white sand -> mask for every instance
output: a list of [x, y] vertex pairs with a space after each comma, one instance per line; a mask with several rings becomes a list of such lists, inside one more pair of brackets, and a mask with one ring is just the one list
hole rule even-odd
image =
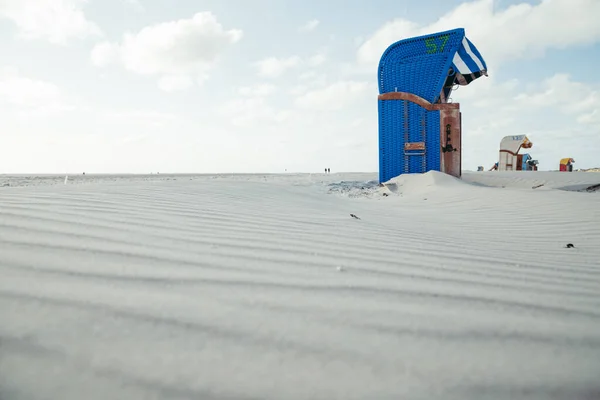
[[0, 399], [7, 399], [439, 399], [600, 399], [600, 193], [568, 191], [600, 182], [600, 173], [466, 173], [462, 182], [438, 173], [400, 177], [384, 190], [376, 185], [377, 174], [169, 176], [72, 176], [64, 186], [64, 177], [0, 177]]

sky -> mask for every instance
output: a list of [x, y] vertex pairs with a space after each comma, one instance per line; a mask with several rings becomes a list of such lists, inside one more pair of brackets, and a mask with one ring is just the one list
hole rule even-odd
[[463, 114], [463, 169], [474, 170], [480, 165], [488, 169], [497, 161], [500, 140], [507, 135], [526, 134], [534, 145], [528, 152], [539, 161], [540, 170], [558, 169], [559, 158], [574, 157], [576, 168], [600, 167], [600, 47], [600, 0], [372, 0], [171, 0], [0, 0], [0, 173], [237, 173], [322, 172], [327, 166], [333, 172], [378, 172], [377, 64], [382, 54], [391, 43], [413, 36], [462, 27], [485, 59], [489, 74], [453, 92], [452, 101], [459, 103]]

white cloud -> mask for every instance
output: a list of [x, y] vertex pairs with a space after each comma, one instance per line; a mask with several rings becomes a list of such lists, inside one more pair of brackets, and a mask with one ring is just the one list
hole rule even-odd
[[111, 110], [106, 111], [102, 110], [98, 110], [96, 113], [103, 121], [103, 123], [114, 123], [122, 126], [124, 125], [141, 127], [146, 129], [151, 128], [163, 128], [177, 123], [181, 123], [182, 121], [181, 117], [171, 113], [145, 110], [121, 110], [117, 111]]
[[313, 31], [317, 28], [320, 23], [320, 21], [316, 19], [314, 19], [309, 21], [308, 21], [303, 25], [299, 28], [299, 31], [304, 33]]
[[317, 72], [313, 70], [311, 70], [300, 74], [298, 77], [298, 79], [303, 80], [307, 80], [315, 78], [318, 76]]
[[162, 77], [158, 80], [157, 84], [160, 89], [166, 92], [171, 92], [180, 91], [188, 89], [193, 86], [194, 82], [190, 76], [186, 75], [167, 75]]
[[276, 92], [277, 88], [275, 85], [269, 84], [256, 84], [258, 85], [241, 87], [238, 89], [238, 93], [243, 96], [256, 97], [265, 97], [270, 95]]
[[13, 105], [27, 107], [33, 107], [59, 101], [61, 97], [61, 93], [59, 89], [56, 85], [47, 82], [31, 79], [21, 76], [17, 69], [11, 67], [7, 67], [0, 70], [0, 97], [6, 102]]
[[305, 85], [296, 85], [294, 86], [288, 90], [288, 93], [292, 95], [297, 96], [301, 95], [305, 93], [309, 90], [309, 87]]
[[581, 124], [588, 125], [597, 126], [595, 127], [600, 127], [600, 108], [597, 108], [592, 111], [581, 115], [577, 118], [577, 122]]
[[318, 53], [307, 60], [307, 64], [311, 67], [315, 67], [320, 65], [324, 63], [326, 59], [326, 55], [322, 53]]
[[36, 117], [53, 115], [59, 112], [72, 110], [74, 107], [68, 103], [66, 97], [57, 86], [52, 83], [40, 80], [32, 79], [21, 75], [17, 69], [12, 67], [0, 68], [0, 104], [4, 105], [5, 109], [9, 107], [20, 117]]
[[529, 108], [540, 108], [555, 107], [562, 112], [569, 115], [578, 115], [582, 116], [593, 112], [600, 109], [600, 96], [597, 90], [591, 85], [573, 81], [568, 74], [557, 74], [552, 77], [542, 82], [540, 90], [534, 93], [522, 93], [515, 98], [521, 106]]
[[322, 88], [328, 85], [329, 82], [327, 74], [320, 74], [313, 70], [309, 70], [299, 75], [298, 80], [302, 83], [292, 86], [287, 92], [295, 96], [298, 96], [307, 92], [313, 89]]
[[232, 125], [240, 127], [249, 127], [264, 124], [280, 123], [289, 118], [291, 112], [284, 110], [276, 110], [267, 103], [264, 97], [249, 97], [247, 98], [238, 98], [225, 103], [219, 110], [221, 116], [227, 118]]
[[373, 84], [365, 82], [349, 81], [339, 81], [323, 88], [313, 90], [303, 94], [296, 99], [295, 104], [299, 107], [304, 109], [321, 110], [339, 110], [359, 99], [369, 95], [369, 91], [372, 89], [376, 90]]
[[82, 9], [87, 0], [0, 0], [0, 18], [5, 18], [10, 20], [17, 26], [20, 36], [28, 40], [41, 39], [54, 44], [65, 45], [70, 39], [79, 39], [91, 36], [101, 36], [101, 31], [97, 25], [87, 19]]
[[285, 73], [287, 70], [291, 69], [300, 65], [301, 59], [299, 56], [291, 56], [286, 58], [282, 58], [270, 57], [262, 60], [255, 63], [256, 68], [257, 66], [259, 76], [263, 77], [274, 78], [278, 77]]
[[[600, 25], [596, 19], [600, 13], [600, 0], [545, 0], [536, 5], [525, 3], [512, 5], [503, 10], [495, 10], [494, 0], [477, 0], [461, 4], [429, 25], [422, 25], [400, 18], [386, 23], [358, 48], [358, 61], [364, 63], [375, 64], [389, 45], [401, 39], [460, 27], [464, 27], [467, 35], [481, 51], [488, 64], [521, 58], [542, 56], [549, 49], [559, 49], [574, 45], [586, 45], [598, 42], [600, 38]], [[578, 21], [573, 23], [564, 21]]]
[[140, 0], [124, 0], [125, 3], [140, 12], [145, 11], [145, 9]]
[[[321, 50], [315, 54], [304, 59], [297, 55], [279, 58], [277, 57], [269, 57], [254, 63], [254, 65], [258, 70], [258, 75], [267, 78], [276, 78], [281, 76], [289, 70], [302, 67], [311, 68], [317, 67], [323, 64], [326, 60], [325, 50]], [[303, 72], [302, 75], [306, 74], [308, 72]]]
[[108, 42], [105, 42], [98, 44], [92, 49], [91, 56], [91, 60], [94, 65], [100, 67], [104, 67], [118, 60], [119, 54], [117, 47]]
[[212, 13], [208, 12], [196, 13], [192, 18], [161, 23], [146, 27], [134, 34], [130, 33], [125, 34], [123, 40], [119, 43], [101, 43], [94, 48], [91, 54], [91, 61], [98, 66], [105, 66], [115, 61], [119, 62], [126, 69], [137, 74], [162, 77], [158, 85], [163, 88], [172, 88], [175, 77], [179, 88], [192, 86], [181, 84], [185, 81], [189, 82], [196, 77], [200, 82], [206, 79], [208, 73], [217, 61], [221, 53], [229, 46], [239, 41], [242, 37], [242, 31], [237, 29], [225, 30]]
[[[493, 75], [488, 78], [482, 78], [466, 87], [460, 87], [452, 93], [453, 102], [461, 103], [461, 109], [465, 110], [465, 121], [476, 121], [478, 126], [471, 126], [469, 132], [485, 135], [489, 135], [495, 128], [528, 129], [536, 125], [540, 126], [546, 123], [549, 118], [561, 118], [562, 123], [566, 121], [571, 124], [582, 123], [593, 118], [587, 116], [600, 107], [599, 85], [574, 81], [569, 74], [558, 73], [542, 81], [535, 83], [522, 81], [515, 78], [504, 81], [499, 81]], [[547, 114], [545, 119], [542, 114]]]

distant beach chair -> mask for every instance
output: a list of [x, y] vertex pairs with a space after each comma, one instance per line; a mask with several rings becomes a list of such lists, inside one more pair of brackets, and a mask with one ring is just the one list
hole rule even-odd
[[573, 170], [573, 163], [576, 161], [572, 158], [564, 158], [560, 160], [560, 165], [559, 170], [565, 172], [572, 172]]

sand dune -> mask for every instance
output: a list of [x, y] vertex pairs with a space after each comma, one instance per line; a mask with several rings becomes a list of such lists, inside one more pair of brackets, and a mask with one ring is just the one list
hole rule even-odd
[[63, 177], [0, 177], [0, 399], [594, 399], [600, 397], [600, 192], [576, 191], [600, 183], [600, 175], [591, 173], [465, 173], [463, 180], [433, 173], [397, 177], [384, 187], [377, 185], [377, 174], [358, 174], [76, 176], [65, 185]]

